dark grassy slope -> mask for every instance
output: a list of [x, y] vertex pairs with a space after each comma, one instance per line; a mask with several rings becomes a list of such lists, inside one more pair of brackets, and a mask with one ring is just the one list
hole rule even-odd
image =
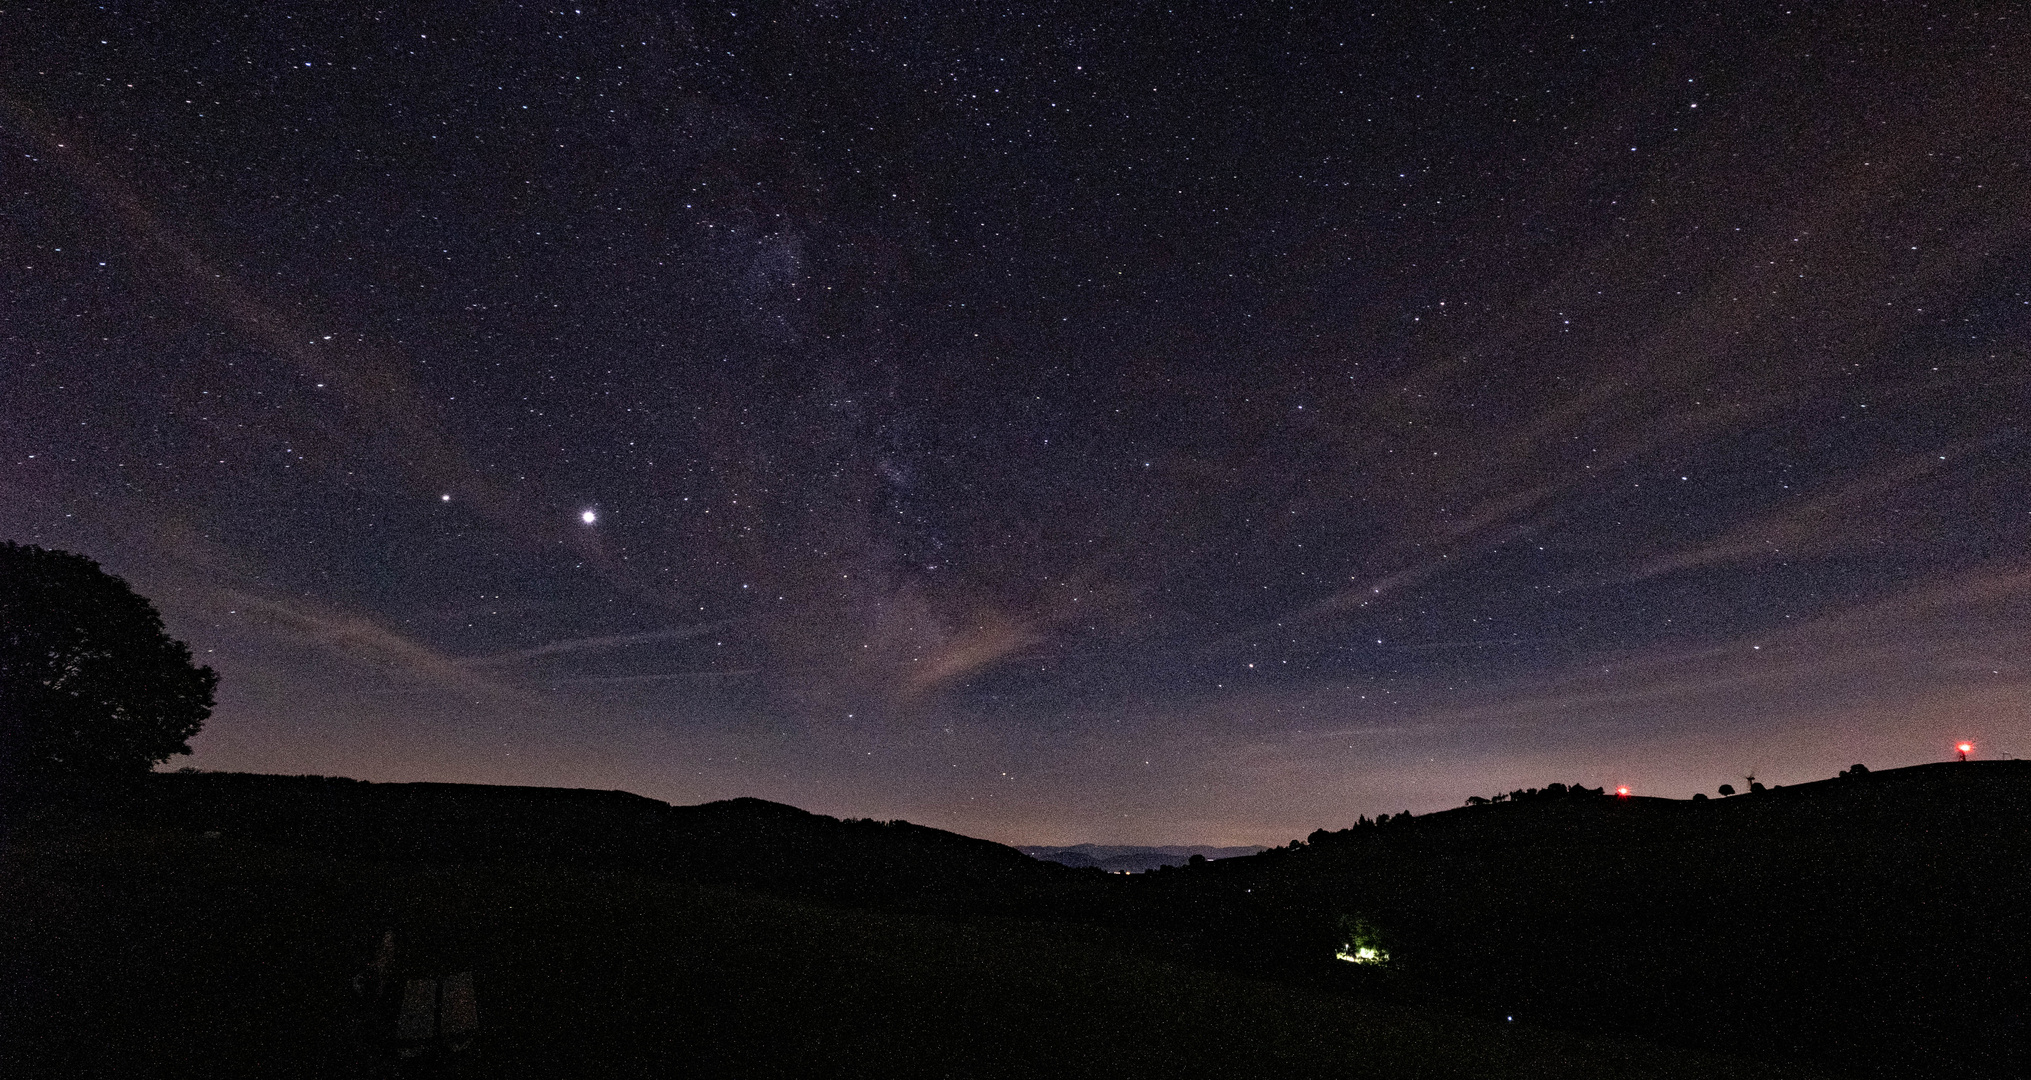
[[[1022, 917], [1036, 934], [1086, 933], [1145, 959], [1295, 986], [1596, 1033], [1623, 1033], [1712, 1051], [1817, 1062], [1846, 1074], [2024, 1076], [2031, 912], [2031, 765], [2003, 762], [1924, 766], [1701, 803], [1568, 797], [1470, 808], [1327, 835], [1257, 856], [1127, 878], [1042, 864], [998, 845], [902, 823], [844, 822], [753, 799], [679, 808], [619, 793], [211, 775], [149, 777], [104, 823], [192, 838], [216, 829], [222, 845], [251, 845], [353, 875], [625, 873], [645, 880], [724, 889], [982, 925]], [[1331, 960], [1341, 919], [1354, 914], [1378, 927], [1396, 958], [1385, 973]], [[369, 923], [380, 916], [364, 892], [344, 910]], [[334, 896], [348, 888], [337, 878], [305, 895]]]
[[450, 865], [368, 859], [332, 850], [55, 815], [11, 832], [0, 868], [0, 944], [0, 1073], [10, 1077], [372, 1076], [352, 1029], [347, 983], [384, 927], [397, 930], [408, 973], [475, 972], [483, 1037], [462, 1075], [498, 1077], [1148, 1076], [1293, 1077], [1770, 1077], [1799, 1074], [1633, 1044], [1591, 1041], [1530, 1028], [1465, 1020], [1155, 961], [1118, 948], [1105, 931], [992, 919], [959, 924], [906, 914], [853, 911], [612, 871], [557, 869], [505, 862]]
[[1581, 797], [1473, 807], [1332, 834], [1262, 855], [1151, 875], [1135, 905], [1144, 924], [1167, 924], [1203, 954], [1238, 968], [1280, 969], [1291, 977], [1361, 977], [1328, 959], [1341, 915], [1362, 915], [1384, 932], [1395, 956], [1385, 990], [1486, 1015], [1511, 1014], [1580, 1031], [1620, 1031], [1685, 1045], [1815, 1061], [1855, 1074], [2018, 1076], [2026, 1069], [2027, 975], [2031, 975], [2031, 762], [1975, 762], [1919, 766], [1705, 802]]
[[673, 879], [755, 888], [782, 895], [867, 906], [925, 911], [1022, 907], [1082, 876], [1032, 859], [1009, 847], [909, 823], [837, 819], [750, 797], [681, 808], [623, 792], [422, 783], [378, 784], [335, 778], [221, 774], [152, 775], [118, 804], [121, 816], [135, 822], [262, 841], [346, 856], [437, 863], [529, 864], [555, 868], [627, 870]]

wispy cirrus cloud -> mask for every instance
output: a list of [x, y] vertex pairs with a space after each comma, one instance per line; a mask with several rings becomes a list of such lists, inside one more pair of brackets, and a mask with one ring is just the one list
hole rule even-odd
[[484, 655], [459, 658], [456, 662], [464, 667], [473, 668], [499, 667], [522, 662], [557, 656], [593, 652], [604, 652], [643, 644], [687, 640], [723, 630], [734, 625], [738, 620], [718, 620], [709, 623], [660, 630], [559, 640], [521, 649]]
[[325, 298], [299, 295], [292, 304], [263, 294], [207, 252], [200, 235], [164, 219], [110, 153], [95, 149], [89, 136], [15, 95], [0, 90], [0, 119], [23, 133], [74, 186], [109, 212], [155, 279], [186, 294], [249, 343], [283, 361], [348, 408], [295, 414], [286, 422], [264, 416], [262, 424], [282, 424], [289, 446], [336, 476], [350, 476], [363, 448], [372, 447], [420, 491], [456, 492], [459, 503], [530, 547], [561, 546], [578, 554], [620, 590], [670, 609], [689, 611], [696, 606], [666, 578], [635, 568], [595, 531], [572, 527], [565, 515], [480, 467], [445, 422], [444, 413], [418, 383], [415, 363], [400, 346], [377, 343], [364, 334], [331, 332], [335, 316], [318, 325], [300, 312], [328, 306]]
[[518, 685], [476, 670], [463, 661], [367, 616], [297, 600], [284, 601], [237, 589], [226, 589], [220, 593], [234, 608], [345, 660], [378, 666], [400, 677], [413, 678], [442, 688], [504, 700], [532, 702], [534, 697]]
[[1635, 583], [1686, 570], [1733, 563], [1771, 559], [1810, 557], [1855, 549], [1874, 539], [1874, 534], [1857, 527], [1857, 522], [1883, 513], [1887, 502], [1908, 492], [1916, 484], [1945, 470], [1970, 448], [1966, 442], [1935, 452], [1927, 452], [1862, 470], [1797, 503], [1748, 518], [1706, 542], [1652, 557], [1620, 576], [1621, 583]]

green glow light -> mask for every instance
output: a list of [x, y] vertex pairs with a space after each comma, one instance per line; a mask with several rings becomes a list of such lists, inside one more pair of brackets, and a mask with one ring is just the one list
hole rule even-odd
[[1357, 916], [1343, 916], [1340, 922], [1342, 943], [1334, 954], [1337, 959], [1352, 963], [1368, 965], [1386, 965], [1390, 959], [1390, 952], [1381, 944], [1382, 934], [1364, 919]]

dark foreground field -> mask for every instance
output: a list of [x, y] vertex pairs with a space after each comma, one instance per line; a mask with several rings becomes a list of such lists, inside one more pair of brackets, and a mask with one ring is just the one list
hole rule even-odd
[[384, 1060], [362, 1034], [351, 979], [368, 967], [383, 931], [396, 931], [400, 968], [411, 973], [474, 972], [481, 1038], [449, 1074], [494, 1077], [908, 1076], [1769, 1077], [1809, 1075], [1803, 1071], [1389, 1005], [1150, 957], [1107, 928], [978, 916], [956, 922], [919, 914], [855, 910], [629, 871], [554, 868], [513, 863], [399, 861], [73, 812], [12, 825], [0, 871], [0, 1074], [11, 1077], [356, 1076], [386, 1074]]

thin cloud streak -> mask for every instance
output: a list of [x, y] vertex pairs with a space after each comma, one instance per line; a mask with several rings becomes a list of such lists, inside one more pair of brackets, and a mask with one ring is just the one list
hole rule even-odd
[[1970, 450], [1971, 440], [1938, 451], [1919, 454], [1885, 467], [1873, 467], [1803, 501], [1744, 521], [1712, 540], [1683, 551], [1658, 556], [1619, 577], [1620, 583], [1631, 584], [1686, 570], [1730, 563], [1819, 556], [1856, 548], [1869, 541], [1853, 528], [1858, 516], [1881, 512], [1881, 504], [1891, 497], [1910, 493], [1914, 484], [1944, 470]]
[[569, 526], [556, 508], [539, 508], [477, 466], [447, 432], [409, 374], [410, 362], [390, 351], [368, 345], [362, 335], [321, 334], [262, 299], [207, 257], [197, 244], [162, 221], [130, 183], [124, 181], [87, 149], [87, 139], [75, 132], [58, 133], [52, 121], [15, 96], [0, 91], [0, 108], [77, 187], [111, 210], [140, 251], [152, 251], [184, 289], [254, 341], [364, 412], [364, 418], [336, 418], [324, 413], [291, 440], [318, 449], [323, 465], [337, 476], [358, 445], [387, 444], [385, 457], [423, 491], [458, 491], [460, 502], [531, 547], [558, 545], [575, 551], [623, 591], [673, 609], [695, 611], [695, 600], [625, 563], [594, 531]]
[[468, 667], [491, 667], [568, 654], [608, 651], [647, 643], [686, 640], [717, 632], [733, 625], [739, 620], [728, 619], [699, 625], [627, 634], [601, 636], [555, 641], [523, 649], [480, 656], [460, 658], [457, 662]]
[[522, 688], [485, 675], [441, 651], [364, 616], [293, 602], [287, 603], [236, 589], [223, 590], [221, 594], [240, 610], [248, 612], [354, 663], [376, 664], [449, 690], [481, 694], [498, 701], [512, 701], [528, 704], [535, 700]]

